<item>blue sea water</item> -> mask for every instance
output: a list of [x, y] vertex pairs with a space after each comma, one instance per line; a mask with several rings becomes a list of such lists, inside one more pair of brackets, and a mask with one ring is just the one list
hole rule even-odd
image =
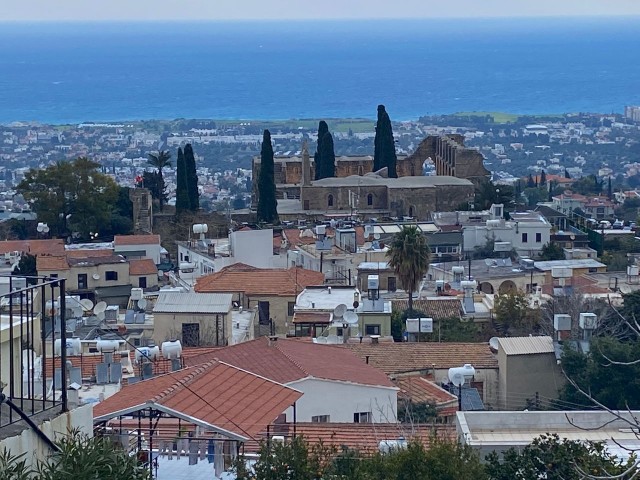
[[543, 18], [539, 19], [274, 22], [183, 23], [0, 24], [0, 121], [33, 120], [53, 123], [147, 119], [198, 118], [279, 119], [294, 118], [375, 117], [377, 103], [384, 103], [393, 120], [413, 119], [421, 115], [462, 111], [501, 111], [517, 113], [620, 112], [626, 104], [640, 104], [640, 18]]

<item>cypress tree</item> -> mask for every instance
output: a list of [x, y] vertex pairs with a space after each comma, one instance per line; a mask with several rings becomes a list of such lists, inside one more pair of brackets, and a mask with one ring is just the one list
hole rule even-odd
[[188, 193], [187, 179], [186, 162], [182, 148], [179, 147], [177, 157], [177, 177], [176, 184], [177, 182], [176, 193], [176, 214], [179, 214], [190, 209], [190, 203]]
[[323, 168], [322, 177], [323, 178], [335, 177], [335, 160], [334, 143], [333, 138], [331, 133], [327, 132], [323, 137], [321, 147], [321, 159], [320, 161]]
[[565, 178], [567, 179], [571, 179], [571, 177], [567, 169], [565, 167], [564, 174]]
[[278, 221], [276, 193], [274, 174], [274, 157], [270, 134], [269, 130], [264, 130], [261, 152], [261, 163], [258, 181], [258, 195], [257, 218], [259, 222], [274, 223]]
[[318, 131], [317, 144], [316, 151], [314, 155], [315, 175], [314, 174], [315, 181], [326, 177], [326, 175], [323, 175], [326, 168], [324, 164], [322, 163], [324, 158], [322, 154], [322, 148], [323, 146], [322, 141], [325, 135], [329, 132], [328, 125], [324, 120], [319, 122]]
[[612, 200], [613, 196], [613, 194], [611, 176], [609, 176], [608, 179], [608, 199], [611, 200]]
[[395, 150], [395, 145], [390, 118], [385, 109], [384, 105], [378, 105], [378, 115], [376, 127], [376, 133], [374, 143], [374, 163], [373, 170], [377, 171], [387, 166], [389, 178], [397, 178], [396, 163], [397, 165], [397, 158]]
[[540, 176], [540, 186], [542, 186], [546, 184], [546, 174], [544, 170], [542, 170]]
[[527, 188], [533, 188], [535, 187], [535, 183], [533, 179], [531, 172], [528, 177], [527, 184]]
[[184, 149], [184, 155], [186, 171], [186, 180], [189, 203], [189, 209], [194, 212], [199, 210], [199, 202], [198, 179], [196, 168], [195, 158], [192, 146], [191, 144], [187, 144]]

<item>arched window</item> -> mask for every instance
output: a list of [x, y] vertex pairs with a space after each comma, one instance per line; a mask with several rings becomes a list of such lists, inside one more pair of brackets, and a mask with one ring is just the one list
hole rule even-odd
[[367, 196], [367, 204], [368, 206], [372, 206], [373, 204], [373, 196], [370, 192]]
[[333, 207], [334, 205], [334, 199], [332, 194], [329, 194], [327, 198], [327, 203], [328, 207]]

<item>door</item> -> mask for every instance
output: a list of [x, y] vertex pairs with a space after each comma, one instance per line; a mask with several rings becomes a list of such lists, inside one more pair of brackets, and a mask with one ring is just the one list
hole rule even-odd
[[89, 288], [88, 287], [87, 274], [78, 274], [77, 281], [78, 279], [78, 289], [80, 290]]
[[258, 301], [259, 325], [270, 325], [270, 306], [268, 301]]
[[388, 277], [388, 285], [387, 290], [390, 292], [395, 292], [396, 290], [396, 278], [394, 277]]
[[199, 336], [199, 329], [200, 325], [197, 323], [182, 323], [182, 345], [189, 347], [195, 347], [199, 346], [200, 341]]

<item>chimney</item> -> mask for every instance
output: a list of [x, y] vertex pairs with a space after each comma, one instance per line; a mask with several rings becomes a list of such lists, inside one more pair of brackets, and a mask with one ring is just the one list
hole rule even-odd
[[268, 339], [269, 339], [268, 342], [269, 347], [275, 346], [274, 345], [276, 341], [277, 343], [278, 338], [277, 336], [269, 336]]
[[329, 286], [328, 289], [328, 294], [331, 294], [331, 286]]
[[371, 343], [377, 345], [379, 342], [379, 337], [376, 335], [372, 335], [371, 338]]
[[369, 364], [369, 360], [370, 356], [368, 354], [367, 356], [366, 354], [365, 359], [367, 365]]

